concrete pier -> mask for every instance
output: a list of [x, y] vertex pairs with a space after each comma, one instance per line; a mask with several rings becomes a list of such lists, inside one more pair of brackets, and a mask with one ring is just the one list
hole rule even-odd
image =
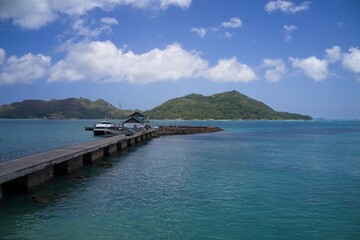
[[117, 152], [117, 145], [119, 144], [115, 143], [113, 144], [112, 144], [104, 148], [104, 156], [110, 156], [115, 153]]
[[83, 155], [83, 159], [85, 164], [89, 164], [93, 163], [97, 160], [101, 159], [104, 155], [104, 149], [102, 148], [100, 149], [94, 150]]
[[120, 151], [126, 148], [127, 148], [128, 144], [127, 145], [127, 140], [122, 140], [124, 141], [119, 141], [117, 145], [118, 152], [119, 151]]
[[127, 145], [130, 146], [134, 145], [136, 141], [135, 138], [132, 138], [127, 141]]
[[0, 200], [2, 200], [4, 196], [3, 192], [9, 191], [16, 192], [28, 192], [33, 190], [52, 180], [55, 175], [59, 175], [68, 174], [83, 166], [83, 164], [91, 164], [105, 156], [109, 156], [129, 146], [142, 141], [145, 139], [143, 135], [149, 136], [154, 130], [144, 132], [140, 132], [136, 133], [132, 136], [119, 135], [95, 141], [40, 153], [0, 163]]
[[83, 155], [76, 157], [67, 161], [62, 162], [54, 165], [54, 174], [57, 175], [65, 175], [69, 174], [82, 167], [83, 167]]

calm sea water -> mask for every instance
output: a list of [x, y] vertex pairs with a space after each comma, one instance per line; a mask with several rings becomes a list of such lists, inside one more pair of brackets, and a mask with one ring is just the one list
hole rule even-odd
[[[222, 127], [225, 131], [209, 134], [161, 137], [128, 149], [113, 157], [105, 159], [111, 163], [112, 167], [88, 166], [70, 176], [57, 178], [50, 184], [34, 193], [51, 201], [46, 204], [33, 203], [30, 195], [5, 196], [5, 204], [0, 209], [0, 239], [7, 239], [355, 239], [360, 239], [360, 121], [210, 121], [195, 122], [175, 122], [179, 124], [214, 125]], [[51, 132], [43, 128], [43, 121], [15, 120], [16, 129], [4, 125], [4, 119], [0, 124], [2, 134], [0, 144], [2, 151], [14, 142], [27, 142], [31, 136], [30, 142], [43, 145], [50, 141], [81, 139], [92, 140], [91, 132], [83, 132], [84, 121], [44, 121], [51, 126]], [[18, 135], [19, 128], [23, 134]], [[40, 139], [48, 139], [45, 143]]]

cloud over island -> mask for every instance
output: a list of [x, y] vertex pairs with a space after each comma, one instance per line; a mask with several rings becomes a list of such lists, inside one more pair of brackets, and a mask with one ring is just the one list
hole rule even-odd
[[[219, 60], [217, 64], [210, 67], [208, 61], [202, 58], [198, 52], [184, 49], [180, 44], [176, 43], [171, 44], [162, 49], [156, 48], [144, 53], [138, 54], [131, 51], [126, 52], [110, 41], [90, 41], [73, 44], [69, 44], [66, 48], [64, 58], [51, 65], [51, 57], [40, 54], [35, 55], [30, 53], [20, 57], [12, 56], [2, 61], [4, 62], [0, 67], [1, 72], [0, 79], [0, 84], [30, 83], [42, 78], [47, 78], [49, 83], [63, 81], [71, 82], [82, 81], [91, 81], [100, 83], [113, 82], [122, 82], [126, 81], [131, 83], [142, 84], [165, 81], [174, 81], [191, 78], [203, 78], [211, 81], [222, 82], [248, 82], [256, 79], [256, 74], [250, 66], [238, 62], [236, 58], [224, 59]], [[5, 52], [2, 48], [3, 55], [5, 56]], [[18, 71], [20, 67], [23, 71]], [[23, 79], [28, 79], [25, 83]], [[23, 72], [19, 76], [19, 72]]]

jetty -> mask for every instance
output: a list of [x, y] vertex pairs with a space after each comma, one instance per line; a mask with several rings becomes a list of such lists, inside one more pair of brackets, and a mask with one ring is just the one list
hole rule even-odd
[[167, 135], [193, 134], [200, 133], [207, 133], [221, 131], [223, 129], [216, 127], [173, 126], [162, 126], [157, 128], [152, 128], [140, 131], [130, 136], [122, 134], [104, 138], [100, 140], [70, 146], [52, 150], [31, 155], [0, 163], [0, 202], [4, 197], [4, 192], [19, 192], [27, 193], [35, 190], [53, 179], [57, 175], [67, 175], [82, 167], [87, 164], [92, 164], [104, 157], [109, 156], [128, 147], [156, 137]]
[[209, 133], [222, 131], [224, 130], [218, 127], [204, 126], [173, 126], [169, 125], [171, 126], [161, 126], [157, 129], [156, 133], [158, 136], [171, 135], [183, 135], [190, 134], [205, 133]]
[[27, 156], [1, 163], [0, 164], [0, 202], [3, 198], [3, 192], [30, 192], [38, 188], [52, 179], [57, 175], [66, 175], [71, 173], [86, 164], [91, 164], [105, 156], [109, 156], [128, 147], [144, 141], [149, 140], [154, 136], [156, 130], [151, 129], [146, 131], [136, 132], [133, 136], [118, 135], [91, 142], [71, 146]]

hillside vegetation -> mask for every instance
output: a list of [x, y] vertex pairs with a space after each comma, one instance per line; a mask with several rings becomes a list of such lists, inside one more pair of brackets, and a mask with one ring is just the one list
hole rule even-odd
[[[231, 91], [209, 96], [205, 96], [198, 94], [192, 94], [182, 97], [169, 100], [163, 104], [143, 113], [151, 119], [244, 119], [249, 120], [254, 119], [264, 119], [285, 120], [289, 119], [300, 120], [308, 120], [312, 117], [298, 114], [274, 111], [273, 109], [263, 103], [248, 97], [236, 91]], [[6, 105], [0, 106], [0, 118], [25, 118], [72, 119], [104, 119], [102, 118], [115, 119], [124, 118], [130, 115], [133, 111], [129, 110], [121, 111], [109, 103], [101, 99], [94, 101], [84, 98], [70, 98], [62, 100], [52, 100], [48, 101], [38, 100], [26, 100]]]
[[[106, 117], [109, 118], [120, 118], [121, 114], [119, 110], [109, 103], [101, 99], [94, 101], [84, 98], [70, 98], [62, 100], [52, 100], [48, 101], [38, 100], [25, 100], [21, 102], [17, 102], [7, 105], [0, 106], [0, 118], [38, 118], [61, 119], [102, 119]], [[129, 114], [129, 111], [122, 111], [122, 115]]]
[[264, 119], [283, 120], [292, 119], [301, 120], [308, 120], [312, 117], [298, 114], [283, 112], [278, 112], [261, 102], [248, 97], [236, 91], [232, 91], [208, 96], [204, 96], [200, 94], [191, 94], [183, 97], [172, 99], [159, 106], [143, 113], [151, 119], [248, 119], [246, 120], [255, 119]]

